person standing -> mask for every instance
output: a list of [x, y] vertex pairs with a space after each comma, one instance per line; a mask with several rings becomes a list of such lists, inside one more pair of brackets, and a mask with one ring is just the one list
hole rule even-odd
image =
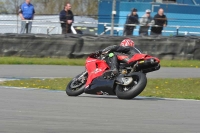
[[164, 16], [164, 11], [161, 7], [158, 11], [158, 12], [154, 17], [155, 25], [157, 25], [157, 27], [153, 26], [152, 28], [151, 26], [151, 35], [161, 35], [162, 33], [163, 27], [166, 27], [167, 25], [167, 18], [165, 14]]
[[[136, 8], [133, 8], [131, 12], [132, 13], [128, 15], [126, 21], [126, 23], [124, 24], [136, 24], [134, 25], [139, 24], [137, 10]], [[128, 35], [133, 35], [134, 28], [137, 26], [133, 26], [125, 25], [124, 30], [124, 34], [125, 36]]]
[[65, 9], [60, 12], [60, 17], [62, 32], [62, 34], [72, 33], [71, 27], [73, 22], [74, 22], [74, 16], [72, 11], [71, 10], [71, 5], [70, 3], [66, 3], [64, 8]]
[[144, 14], [140, 20], [140, 24], [139, 35], [148, 35], [148, 31], [150, 26], [154, 25], [154, 21], [150, 14], [151, 12], [151, 10], [147, 9], [145, 14]]
[[34, 7], [31, 3], [31, 0], [24, 0], [26, 1], [22, 4], [21, 5], [19, 8], [19, 15], [22, 21], [21, 24], [21, 32], [20, 32], [21, 34], [25, 33], [26, 30], [26, 33], [31, 33], [32, 25], [32, 21], [30, 21], [34, 19], [35, 10]]

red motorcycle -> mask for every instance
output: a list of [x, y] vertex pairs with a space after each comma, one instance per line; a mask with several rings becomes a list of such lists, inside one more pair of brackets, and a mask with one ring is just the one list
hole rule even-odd
[[109, 67], [106, 62], [104, 58], [109, 58], [108, 55], [99, 55], [91, 54], [86, 60], [86, 68], [85, 72], [82, 73], [77, 76], [70, 81], [66, 88], [66, 92], [68, 96], [77, 96], [85, 92], [85, 93], [89, 94], [93, 94], [98, 95], [96, 94], [111, 95], [115, 95], [120, 99], [131, 99], [137, 96], [145, 89], [147, 82], [146, 73], [158, 70], [160, 69], [160, 61], [159, 59], [146, 54], [136, 53], [138, 54], [133, 55], [131, 59], [127, 63], [123, 63], [122, 60], [127, 57], [123, 55], [117, 55], [119, 62], [120, 62], [119, 67], [119, 75], [112, 77], [113, 76], [108, 77], [104, 77], [104, 72], [109, 69]]

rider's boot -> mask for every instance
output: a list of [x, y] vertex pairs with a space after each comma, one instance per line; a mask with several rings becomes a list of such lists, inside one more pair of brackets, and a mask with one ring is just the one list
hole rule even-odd
[[118, 62], [117, 57], [115, 54], [113, 57], [109, 58], [110, 63], [110, 67], [111, 69], [106, 71], [103, 75], [104, 78], [111, 79], [118, 75]]
[[118, 70], [116, 68], [112, 70], [107, 70], [103, 75], [104, 78], [107, 79], [111, 79], [118, 75]]

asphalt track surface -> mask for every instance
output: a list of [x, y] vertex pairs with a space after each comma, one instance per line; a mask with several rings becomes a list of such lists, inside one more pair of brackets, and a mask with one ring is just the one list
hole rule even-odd
[[[31, 89], [24, 89], [8, 87], [0, 87], [0, 133], [77, 133], [152, 133], [199, 133], [200, 129], [200, 101], [151, 98], [138, 97], [131, 100], [120, 100], [113, 96], [100, 96], [86, 95], [84, 94], [78, 97], [69, 97], [62, 91], [55, 91]], [[18, 78], [41, 77], [72, 77], [85, 69], [81, 67], [51, 66], [12, 66], [2, 65], [0, 69], [1, 78]], [[152, 78], [167, 77], [171, 78], [188, 77], [200, 77], [199, 73], [200, 69], [191, 69], [187, 68], [183, 69], [163, 68], [159, 71], [148, 75]]]
[[[82, 66], [58, 66], [40, 65], [0, 65], [0, 78], [21, 78], [44, 77], [73, 77], [79, 74], [85, 70], [86, 69]], [[185, 78], [200, 77], [200, 69], [196, 68], [168, 68], [160, 67], [162, 68], [158, 71], [157, 71], [147, 74], [147, 77], [152, 78]]]
[[200, 101], [169, 100], [146, 98], [136, 98], [132, 100], [120, 100], [115, 97], [109, 96], [100, 96], [84, 95], [77, 97], [68, 97], [64, 92], [58, 91], [36, 90], [28, 89], [24, 90], [1, 87], [0, 100], [0, 132], [3, 133], [199, 133], [200, 129], [200, 116], [199, 112], [200, 108]]

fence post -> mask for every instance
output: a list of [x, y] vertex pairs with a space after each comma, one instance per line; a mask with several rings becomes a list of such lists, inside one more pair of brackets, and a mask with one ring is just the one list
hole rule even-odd
[[116, 0], [113, 0], [112, 9], [112, 13], [111, 24], [111, 28], [110, 35], [113, 36], [114, 30], [114, 22], [116, 11]]
[[27, 35], [28, 33], [28, 27], [29, 21], [27, 19], [25, 28], [26, 30]]
[[179, 26], [176, 27], [177, 31], [177, 37], [179, 33]]
[[47, 27], [47, 36], [49, 33], [49, 27]]
[[106, 24], [104, 24], [104, 34], [106, 31]]

